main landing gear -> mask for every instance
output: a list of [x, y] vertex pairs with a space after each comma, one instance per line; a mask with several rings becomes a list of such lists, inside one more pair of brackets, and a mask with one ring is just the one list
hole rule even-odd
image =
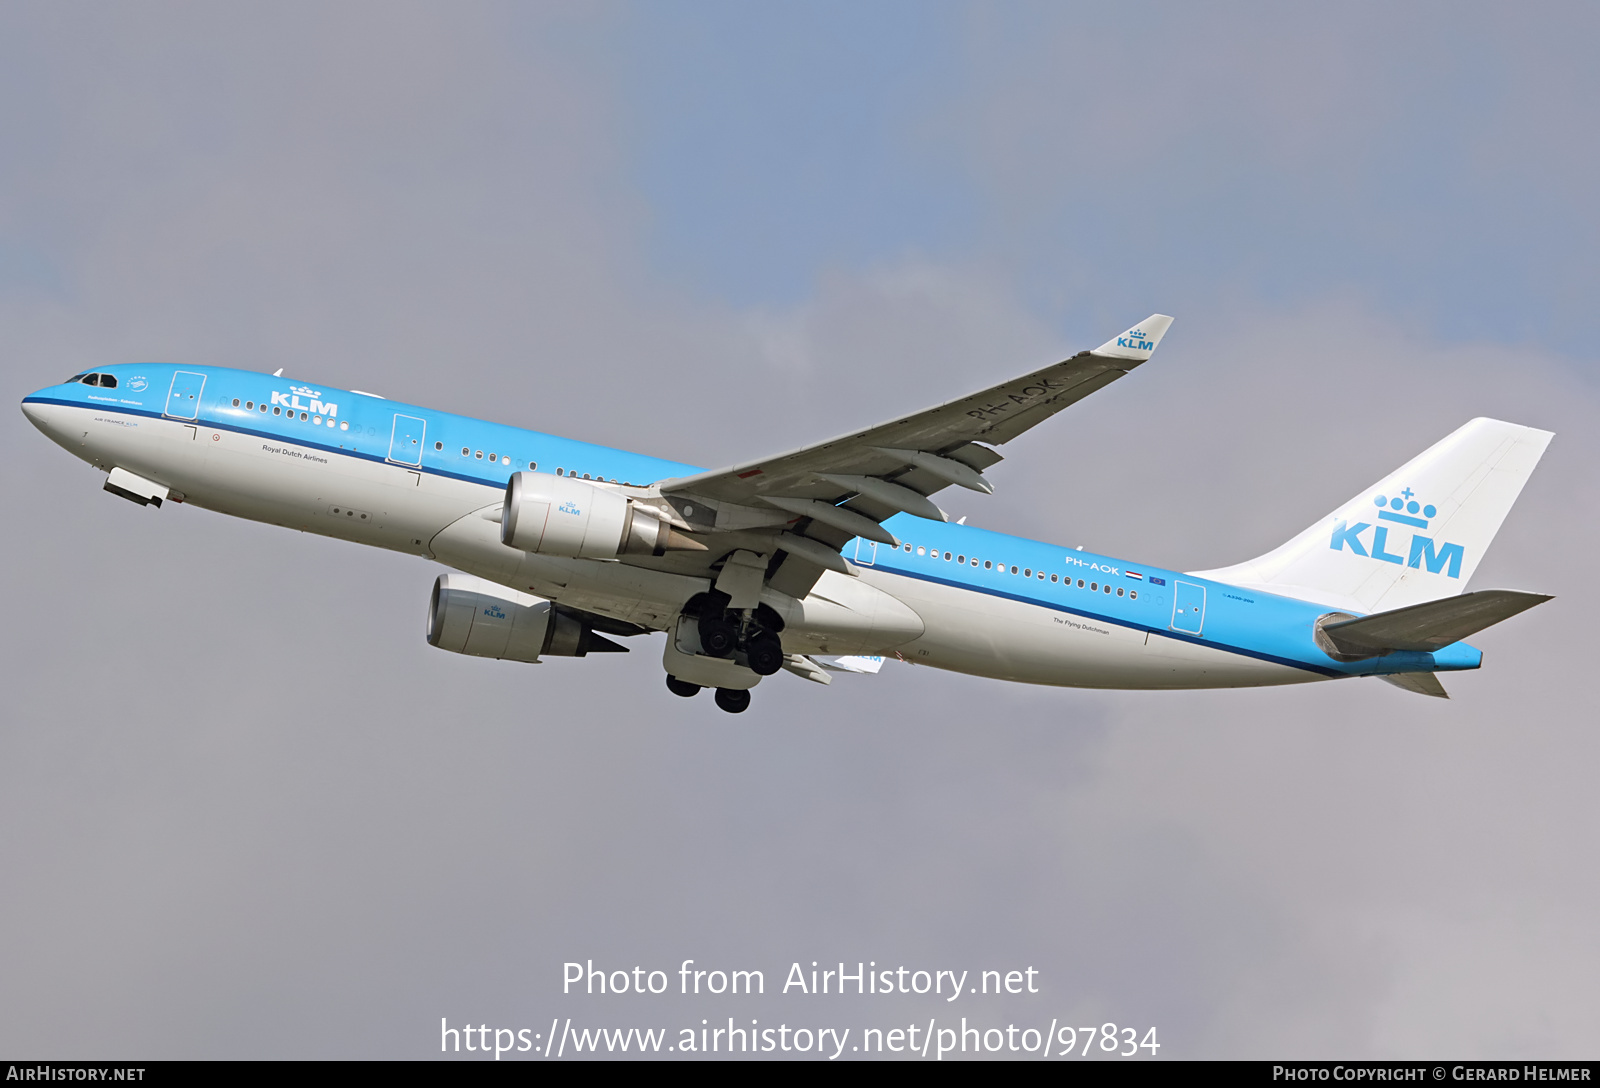
[[765, 604], [743, 611], [728, 609], [729, 599], [726, 594], [714, 591], [697, 596], [690, 601], [685, 613], [698, 617], [697, 625], [702, 651], [709, 656], [734, 659], [761, 676], [773, 675], [783, 667], [784, 654], [779, 637], [784, 625], [777, 612]]
[[716, 705], [725, 712], [736, 714], [744, 712], [749, 706], [751, 702], [751, 695], [749, 689], [718, 688], [715, 694]]
[[[758, 677], [773, 675], [783, 667], [785, 657], [779, 636], [784, 626], [782, 618], [768, 605], [759, 605], [751, 610], [730, 608], [731, 598], [725, 593], [713, 590], [697, 595], [686, 604], [680, 625], [693, 624], [699, 645], [697, 657], [722, 659], [740, 667], [732, 670], [722, 665], [708, 671], [684, 661], [680, 668], [703, 680], [721, 679], [733, 683], [735, 676], [747, 677], [746, 668]], [[742, 713], [750, 706], [751, 694], [747, 687], [716, 687], [715, 702], [727, 713]], [[666, 683], [670, 691], [682, 697], [692, 697], [704, 686], [669, 673]], [[673, 644], [669, 643], [666, 663], [670, 670], [688, 649], [677, 651], [678, 659], [674, 658]]]
[[[715, 692], [715, 701], [717, 706], [726, 712], [735, 714], [744, 712], [751, 704], [751, 695], [748, 689], [717, 688]], [[667, 687], [672, 693], [681, 697], [692, 697], [702, 690], [701, 686], [680, 679], [669, 674], [666, 678]]]

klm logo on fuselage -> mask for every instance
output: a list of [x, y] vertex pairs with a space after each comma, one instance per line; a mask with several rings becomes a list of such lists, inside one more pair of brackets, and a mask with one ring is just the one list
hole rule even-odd
[[1142, 329], [1135, 329], [1118, 338], [1116, 342], [1119, 347], [1142, 351], [1153, 351], [1156, 346], [1154, 342], [1146, 339]]
[[[1459, 543], [1438, 544], [1433, 537], [1413, 531], [1404, 555], [1389, 550], [1391, 546], [1400, 549], [1398, 541], [1391, 543], [1389, 536], [1391, 523], [1417, 530], [1425, 530], [1437, 513], [1436, 507], [1415, 502], [1411, 488], [1406, 488], [1397, 497], [1374, 496], [1377, 524], [1357, 521], [1353, 526], [1342, 520], [1334, 528], [1330, 542], [1331, 550], [1342, 551], [1347, 547], [1357, 555], [1418, 569], [1425, 567], [1431, 573], [1446, 573], [1448, 577], [1459, 579], [1465, 548]], [[1360, 535], [1369, 529], [1373, 529], [1370, 545]]]
[[[324, 402], [319, 399], [323, 394], [307, 387], [292, 387], [288, 393], [276, 391], [271, 392], [271, 405], [280, 406], [292, 412], [303, 411], [333, 419], [337, 417], [337, 404], [332, 402]], [[310, 403], [302, 402], [301, 396], [307, 397]]]

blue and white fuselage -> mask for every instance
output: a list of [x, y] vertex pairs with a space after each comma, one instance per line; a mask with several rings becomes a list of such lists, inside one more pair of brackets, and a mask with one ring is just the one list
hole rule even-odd
[[[1466, 578], [1445, 568], [1438, 551], [1456, 545], [1431, 538], [1410, 567], [1392, 534], [1374, 559], [1371, 530], [1339, 513], [1268, 556], [1231, 569], [1231, 577], [1189, 574], [870, 505], [878, 490], [902, 509], [913, 503], [881, 481], [916, 479], [885, 473], [854, 485], [868, 501], [853, 508], [884, 513], [876, 539], [821, 534], [845, 561], [838, 569], [810, 568], [809, 582], [775, 574], [789, 554], [818, 546], [778, 535], [849, 518], [815, 507], [817, 521], [766, 508], [765, 522], [710, 490], [696, 515], [694, 481], [710, 476], [692, 466], [315, 384], [226, 368], [143, 364], [110, 366], [26, 396], [22, 410], [52, 440], [110, 475], [107, 488], [139, 501], [170, 499], [244, 518], [423, 556], [508, 590], [516, 603], [543, 599], [621, 631], [669, 631], [666, 663], [704, 656], [696, 645], [672, 644], [681, 616], [742, 593], [727, 565], [750, 553], [756, 587], [745, 605], [770, 608], [790, 670], [805, 675], [823, 655], [878, 655], [1001, 680], [1084, 687], [1161, 689], [1271, 685], [1349, 676], [1426, 674], [1479, 667], [1482, 655], [1465, 643], [1353, 655], [1331, 650], [1318, 625], [1436, 599], [1446, 593], [1416, 589], [1419, 582], [1459, 594]], [[508, 486], [519, 473], [534, 490], [549, 476], [614, 493], [678, 527], [680, 546], [602, 557], [540, 553], [507, 544]], [[1478, 526], [1468, 501], [1458, 496], [1461, 549], [1481, 552], [1505, 511], [1478, 511]], [[1411, 463], [1406, 488], [1426, 489], [1430, 464]], [[729, 474], [728, 480], [760, 479], [758, 468]], [[711, 671], [700, 685], [725, 686]], [[1375, 568], [1342, 573], [1357, 560]]]

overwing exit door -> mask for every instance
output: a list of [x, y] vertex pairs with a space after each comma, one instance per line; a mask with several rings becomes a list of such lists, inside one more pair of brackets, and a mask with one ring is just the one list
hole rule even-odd
[[388, 460], [400, 464], [411, 466], [420, 466], [425, 435], [425, 421], [419, 418], [396, 413], [394, 419]]

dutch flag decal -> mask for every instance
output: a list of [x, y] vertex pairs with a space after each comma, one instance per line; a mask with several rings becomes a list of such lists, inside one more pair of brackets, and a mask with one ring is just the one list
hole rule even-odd
[[1142, 574], [1131, 570], [1125, 571], [1126, 577], [1136, 580], [1143, 580]]

